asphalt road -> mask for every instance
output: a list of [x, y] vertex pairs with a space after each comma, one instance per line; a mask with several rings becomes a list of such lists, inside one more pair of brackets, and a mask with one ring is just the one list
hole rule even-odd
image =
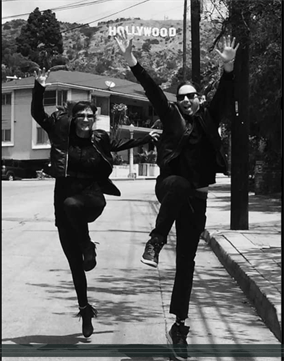
[[[72, 345], [74, 353], [82, 345], [101, 345], [154, 344], [166, 345], [166, 333], [174, 321], [173, 315], [169, 315], [169, 304], [174, 275], [175, 254], [174, 249], [174, 228], [171, 233], [170, 241], [161, 253], [159, 268], [153, 269], [142, 264], [140, 258], [149, 233], [154, 225], [157, 206], [154, 191], [154, 180], [119, 181], [115, 182], [122, 192], [122, 197], [106, 196], [107, 205], [103, 214], [96, 222], [90, 225], [90, 233], [93, 240], [98, 242], [98, 263], [96, 269], [87, 273], [90, 302], [98, 309], [99, 317], [94, 321], [95, 333], [87, 340], [81, 335], [81, 322], [73, 316], [78, 312], [76, 299], [67, 262], [60, 247], [53, 215], [53, 180], [2, 182], [2, 345], [24, 345], [24, 352], [35, 345], [44, 352], [46, 345]], [[201, 241], [196, 259], [196, 269], [194, 281], [194, 290], [190, 307], [190, 317], [187, 321], [191, 328], [187, 343], [195, 345], [236, 345], [236, 349], [249, 345], [279, 345], [278, 341], [262, 322], [243, 294], [234, 280], [229, 276], [205, 242]], [[92, 360], [109, 361], [126, 361], [130, 360], [143, 361], [168, 360], [168, 357], [142, 356], [134, 357], [121, 350], [117, 354], [100, 357], [91, 357]], [[189, 360], [228, 361], [239, 359], [234, 356], [206, 356], [201, 357], [193, 357]], [[70, 360], [54, 349], [49, 355], [42, 354], [41, 360]], [[272, 361], [278, 358], [249, 356], [241, 360], [252, 361]], [[24, 356], [20, 351], [17, 357], [3, 357], [3, 360], [34, 360], [38, 358]], [[71, 360], [91, 360], [82, 355]]]

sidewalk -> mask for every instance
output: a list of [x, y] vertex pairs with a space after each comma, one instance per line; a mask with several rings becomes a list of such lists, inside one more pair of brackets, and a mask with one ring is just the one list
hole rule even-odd
[[207, 242], [231, 276], [235, 279], [260, 316], [267, 326], [280, 342], [282, 337], [281, 326], [281, 196], [257, 196], [252, 193], [249, 194], [249, 230], [230, 230], [230, 178], [224, 176], [218, 175], [216, 184], [210, 188], [208, 199], [207, 218], [206, 230], [201, 237]]

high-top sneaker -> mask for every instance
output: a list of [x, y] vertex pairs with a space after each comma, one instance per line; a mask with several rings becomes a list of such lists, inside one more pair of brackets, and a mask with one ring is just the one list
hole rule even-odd
[[189, 327], [182, 324], [178, 325], [174, 323], [169, 332], [167, 336], [168, 340], [171, 345], [173, 353], [176, 359], [182, 361], [187, 360], [188, 356], [187, 347], [187, 340], [186, 342], [187, 335], [189, 331]]
[[96, 263], [97, 265], [96, 258], [96, 245], [91, 241], [90, 241], [87, 247], [84, 248], [82, 254], [83, 252], [83, 266], [85, 271], [89, 271], [96, 267]]
[[144, 252], [141, 258], [141, 262], [148, 265], [153, 267], [157, 267], [158, 265], [159, 257], [159, 253], [165, 243], [163, 237], [159, 235], [152, 235], [151, 238], [146, 244]]

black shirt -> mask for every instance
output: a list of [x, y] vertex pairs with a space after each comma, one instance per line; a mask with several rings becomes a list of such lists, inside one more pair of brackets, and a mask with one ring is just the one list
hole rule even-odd
[[181, 151], [179, 155], [169, 163], [172, 174], [179, 175], [187, 179], [191, 184], [194, 189], [205, 187], [211, 184], [215, 183], [215, 178], [210, 170], [212, 164], [215, 160], [215, 153], [203, 129], [200, 124], [199, 119], [201, 115], [197, 113], [196, 115], [184, 117], [188, 123], [188, 128], [192, 127], [191, 133], [185, 135]]
[[93, 175], [94, 179], [99, 179], [99, 167], [102, 160], [101, 156], [94, 147], [92, 143], [90, 138], [81, 138], [74, 134], [70, 136], [68, 155], [68, 171], [72, 171], [72, 173], [82, 173], [88, 175]]

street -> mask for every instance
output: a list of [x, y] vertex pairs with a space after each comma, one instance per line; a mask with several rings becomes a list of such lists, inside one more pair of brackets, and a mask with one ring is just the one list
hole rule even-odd
[[[155, 344], [166, 345], [166, 333], [174, 321], [174, 316], [169, 314], [169, 305], [174, 276], [175, 248], [173, 227], [168, 244], [162, 250], [158, 269], [153, 269], [142, 264], [140, 258], [150, 232], [154, 225], [157, 207], [154, 191], [155, 180], [113, 181], [123, 193], [121, 197], [106, 196], [107, 205], [103, 214], [95, 223], [90, 224], [90, 234], [92, 239], [97, 242], [97, 267], [92, 271], [87, 273], [89, 296], [89, 301], [98, 309], [98, 318], [93, 321], [94, 333], [89, 339], [85, 339], [81, 333], [81, 320], [73, 317], [78, 311], [76, 297], [67, 262], [61, 248], [54, 223], [53, 204], [53, 194], [54, 180], [11, 181], [2, 183], [2, 345], [71, 345], [75, 346], [98, 344]], [[190, 313], [190, 317], [187, 321], [191, 328], [188, 339], [189, 344], [228, 344], [239, 345], [262, 344], [279, 345], [278, 341], [257, 315], [236, 283], [228, 274], [206, 243], [201, 239], [196, 259], [196, 267]], [[140, 357], [132, 358], [124, 354], [118, 357], [91, 358], [106, 361], [149, 360], [169, 360], [161, 357]], [[192, 357], [191, 360], [234, 361], [235, 357], [209, 356], [211, 357]], [[269, 357], [248, 357], [241, 360], [254, 361], [259, 360], [268, 361], [277, 359]], [[34, 357], [4, 357], [3, 360], [34, 360]], [[68, 358], [53, 355], [52, 360], [68, 360]], [[73, 357], [74, 360], [89, 360], [89, 357]], [[212, 212], [209, 198], [208, 203], [208, 213]], [[210, 229], [210, 216], [206, 222]], [[48, 360], [52, 357], [42, 357], [41, 360]]]

